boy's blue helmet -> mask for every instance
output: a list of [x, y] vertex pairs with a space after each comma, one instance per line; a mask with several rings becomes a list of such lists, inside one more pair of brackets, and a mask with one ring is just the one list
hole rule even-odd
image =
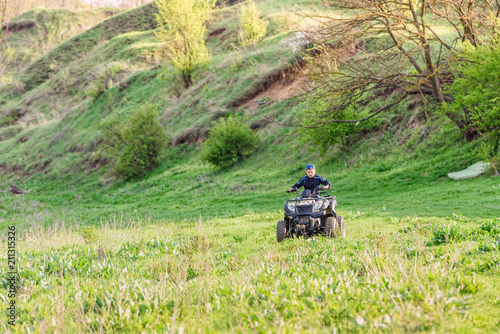
[[314, 169], [315, 171], [315, 166], [313, 164], [309, 164], [306, 166], [306, 170], [309, 169]]

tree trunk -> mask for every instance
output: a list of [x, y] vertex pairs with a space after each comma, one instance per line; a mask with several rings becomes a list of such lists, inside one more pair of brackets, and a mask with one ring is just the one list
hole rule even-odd
[[461, 6], [458, 10], [460, 14], [460, 22], [463, 28], [463, 37], [462, 41], [469, 40], [472, 45], [475, 46], [477, 45], [473, 24], [471, 16], [470, 16], [474, 9], [475, 4], [475, 0], [469, 0], [468, 3], [467, 8], [467, 12], [464, 12], [462, 7]]
[[428, 43], [425, 39], [425, 37], [421, 37], [425, 40], [424, 49], [425, 56], [426, 66], [428, 70], [431, 74], [429, 78], [433, 90], [433, 94], [437, 102], [440, 104], [444, 102], [444, 97], [443, 97], [440, 85], [437, 74], [437, 72], [432, 61], [430, 47]]

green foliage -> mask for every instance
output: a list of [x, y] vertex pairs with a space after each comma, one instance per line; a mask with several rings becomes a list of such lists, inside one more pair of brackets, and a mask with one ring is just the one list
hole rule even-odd
[[214, 126], [211, 131], [210, 136], [203, 144], [203, 149], [204, 153], [202, 159], [218, 167], [228, 167], [233, 165], [242, 160], [253, 152], [259, 146], [259, 140], [251, 129], [244, 123], [242, 118], [230, 116], [227, 120], [221, 119], [218, 123], [214, 123]]
[[[332, 117], [330, 108], [331, 104], [327, 99], [319, 99], [310, 102], [309, 107], [302, 112], [299, 117], [302, 121], [302, 127], [301, 131], [303, 142], [310, 142], [318, 148], [323, 155], [333, 146], [340, 143], [345, 144], [346, 137], [356, 133], [362, 128], [356, 127], [356, 123], [340, 123], [332, 122]], [[352, 105], [335, 113], [334, 117], [338, 120], [355, 119], [357, 105]]]
[[80, 234], [83, 238], [86, 245], [91, 245], [95, 244], [98, 240], [99, 239], [98, 234], [98, 232], [95, 226], [86, 226], [80, 229]]
[[[500, 170], [500, 139], [496, 145], [490, 142], [486, 141], [481, 141], [477, 151], [477, 156], [479, 160], [491, 163], [488, 173], [493, 175], [498, 176], [498, 170]], [[493, 139], [496, 140], [496, 138]]]
[[121, 122], [117, 119], [104, 122], [101, 126], [104, 136], [104, 143], [103, 152], [105, 157], [112, 160], [111, 171], [115, 176], [127, 179], [132, 179], [137, 178], [154, 169], [158, 166], [167, 145], [167, 137], [163, 128], [159, 123], [157, 119], [158, 111], [156, 106], [152, 105], [147, 105], [140, 108], [130, 117], [125, 122]]
[[242, 45], [246, 47], [255, 45], [258, 42], [265, 36], [269, 22], [268, 20], [259, 18], [260, 12], [257, 8], [254, 1], [250, 1], [248, 4], [241, 6], [239, 14], [240, 23], [241, 31], [241, 41]]
[[484, 231], [488, 232], [491, 236], [500, 236], [500, 219], [498, 220], [490, 220], [482, 223], [480, 227], [479, 228]]
[[238, 52], [235, 54], [230, 56], [231, 64], [231, 72], [232, 74], [236, 74], [239, 70], [243, 64], [242, 56], [240, 52]]
[[477, 127], [481, 131], [489, 131], [500, 128], [500, 97], [498, 93], [498, 84], [500, 81], [500, 43], [496, 43], [480, 45], [476, 48], [467, 43], [464, 43], [464, 49], [462, 57], [466, 59], [458, 63], [455, 70], [457, 78], [448, 90], [455, 97], [454, 101], [444, 107], [460, 115], [466, 119], [471, 121], [473, 126]]
[[107, 89], [107, 85], [103, 82], [98, 80], [98, 81], [93, 82], [89, 88], [85, 91], [85, 95], [91, 99], [93, 101], [97, 100], [102, 93]]
[[[495, 250], [497, 247], [497, 237], [500, 237], [500, 228], [498, 220], [490, 220], [484, 222], [479, 226], [471, 228], [465, 228], [459, 225], [455, 221], [447, 224], [441, 224], [432, 228], [433, 237], [427, 244], [427, 246], [446, 244], [452, 242], [471, 240], [475, 240], [486, 241], [486, 244], [492, 244]], [[456, 216], [455, 218], [460, 218], [460, 216]]]
[[158, 40], [164, 43], [165, 50], [171, 59], [172, 64], [182, 75], [186, 87], [192, 83], [192, 73], [201, 66], [209, 62], [211, 58], [205, 44], [205, 35], [206, 29], [205, 22], [210, 18], [210, 11], [215, 7], [215, 0], [153, 0], [159, 12], [154, 15], [160, 27], [155, 33]]
[[492, 156], [494, 156], [494, 148], [490, 145], [487, 143], [483, 141], [482, 140], [478, 149], [477, 155], [478, 159], [482, 160], [483, 161], [489, 161]]
[[430, 242], [427, 243], [428, 246], [432, 245], [436, 245], [445, 244], [455, 240], [461, 240], [466, 238], [468, 234], [466, 230], [465, 230], [460, 226], [455, 223], [450, 223], [446, 225], [442, 224], [432, 229], [433, 237]]

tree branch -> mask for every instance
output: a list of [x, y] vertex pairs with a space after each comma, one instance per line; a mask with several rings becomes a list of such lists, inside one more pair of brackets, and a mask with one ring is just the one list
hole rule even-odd
[[306, 128], [318, 128], [322, 126], [324, 126], [331, 123], [356, 123], [356, 126], [361, 122], [365, 121], [375, 116], [385, 110], [397, 104], [403, 100], [407, 95], [408, 97], [408, 93], [404, 93], [400, 98], [393, 102], [378, 109], [368, 116], [357, 120], [336, 120], [334, 119], [323, 122], [321, 126], [315, 126], [303, 127]]

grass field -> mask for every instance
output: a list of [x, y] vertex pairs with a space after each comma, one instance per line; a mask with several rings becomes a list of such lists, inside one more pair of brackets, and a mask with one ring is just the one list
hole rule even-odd
[[497, 315], [500, 310], [499, 277], [500, 220], [468, 219], [463, 216], [390, 218], [371, 213], [339, 211], [345, 216], [348, 233], [346, 239], [287, 239], [278, 245], [274, 225], [281, 215], [277, 213], [249, 214], [234, 218], [193, 219], [180, 222], [121, 216], [103, 220], [96, 230], [65, 224], [42, 229], [38, 225], [24, 231], [18, 244], [20, 289], [18, 299], [18, 324], [13, 332], [93, 332], [97, 333], [122, 332], [326, 332], [496, 332], [500, 324]]

